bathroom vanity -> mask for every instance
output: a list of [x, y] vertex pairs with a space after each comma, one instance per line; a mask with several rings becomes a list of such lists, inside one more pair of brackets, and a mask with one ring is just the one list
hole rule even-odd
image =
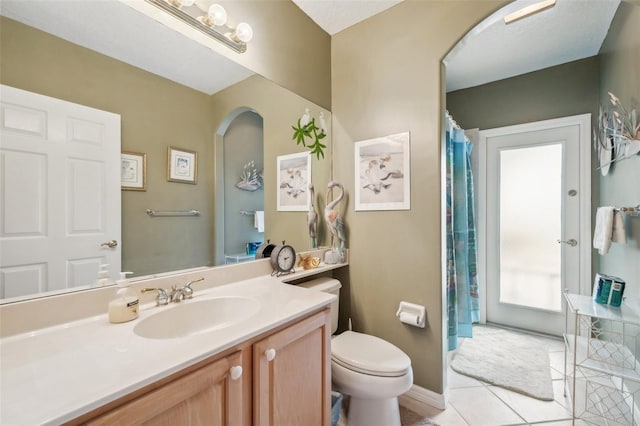
[[[143, 301], [138, 319], [127, 323], [111, 324], [103, 314], [3, 338], [0, 344], [2, 359], [0, 424], [131, 424], [147, 422], [156, 424], [183, 424], [186, 417], [190, 424], [266, 425], [297, 424], [329, 425], [331, 404], [330, 347], [331, 321], [329, 306], [336, 296], [299, 287], [282, 282], [316, 275], [346, 264], [341, 264], [277, 278], [266, 274], [209, 288], [196, 289], [193, 299], [158, 308], [153, 302]], [[229, 320], [212, 326], [207, 325], [175, 335], [161, 331], [151, 339], [141, 331], [143, 322], [153, 325], [155, 315], [173, 315], [168, 311], [189, 308], [216, 299], [223, 312], [224, 301], [239, 298], [251, 300], [260, 306], [256, 309], [229, 310]], [[224, 268], [242, 268], [241, 264]]]

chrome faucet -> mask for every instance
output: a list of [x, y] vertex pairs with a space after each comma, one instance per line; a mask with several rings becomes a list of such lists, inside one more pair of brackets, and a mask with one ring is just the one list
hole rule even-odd
[[195, 279], [190, 281], [182, 287], [177, 287], [175, 284], [172, 288], [172, 291], [169, 297], [170, 302], [177, 303], [185, 299], [189, 299], [193, 297], [193, 290], [191, 285], [197, 282], [203, 281], [204, 279], [202, 276], [201, 278]]
[[184, 287], [178, 288], [174, 285], [173, 287], [172, 285], [172, 290], [169, 297], [170, 302], [174, 303], [178, 303], [184, 299], [185, 297]]
[[156, 306], [164, 306], [168, 304], [169, 302], [169, 297], [166, 292], [163, 288], [144, 288], [140, 290], [142, 294], [153, 291], [157, 291], [156, 302]]
[[195, 279], [188, 282], [183, 288], [184, 298], [189, 299], [193, 297], [193, 290], [191, 287], [191, 285], [197, 282], [203, 281], [205, 277], [200, 277], [202, 278]]

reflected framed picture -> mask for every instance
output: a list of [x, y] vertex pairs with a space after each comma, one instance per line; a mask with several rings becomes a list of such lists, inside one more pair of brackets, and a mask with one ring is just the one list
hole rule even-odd
[[168, 154], [167, 180], [173, 182], [193, 184], [197, 184], [197, 153], [193, 151], [172, 147], [168, 147]]
[[376, 138], [355, 143], [355, 211], [380, 210], [410, 210], [410, 132], [406, 132], [397, 134]]
[[308, 188], [311, 181], [311, 153], [305, 152], [280, 156], [277, 157], [277, 183], [278, 187], [277, 196], [277, 211], [309, 211], [310, 194]]
[[137, 152], [123, 151], [121, 154], [121, 190], [146, 191], [146, 154]]

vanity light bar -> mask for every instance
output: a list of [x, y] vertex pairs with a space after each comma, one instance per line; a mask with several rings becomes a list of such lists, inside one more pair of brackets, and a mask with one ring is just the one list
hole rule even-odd
[[513, 22], [544, 10], [551, 7], [555, 5], [556, 0], [544, 0], [544, 1], [530, 5], [508, 15], [504, 17], [505, 24], [509, 24]]
[[238, 40], [235, 40], [220, 32], [202, 23], [187, 13], [171, 5], [164, 0], [144, 0], [175, 17], [181, 21], [187, 24], [209, 36], [223, 43], [233, 50], [239, 53], [243, 53], [246, 51], [247, 47], [246, 43]]

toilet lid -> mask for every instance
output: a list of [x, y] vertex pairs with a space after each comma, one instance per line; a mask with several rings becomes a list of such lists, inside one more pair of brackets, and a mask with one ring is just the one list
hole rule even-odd
[[351, 331], [347, 331], [332, 339], [331, 344], [331, 352], [333, 361], [351, 370], [370, 375], [394, 377], [401, 376], [407, 373], [411, 363], [410, 358], [401, 350], [385, 340], [369, 335]]

